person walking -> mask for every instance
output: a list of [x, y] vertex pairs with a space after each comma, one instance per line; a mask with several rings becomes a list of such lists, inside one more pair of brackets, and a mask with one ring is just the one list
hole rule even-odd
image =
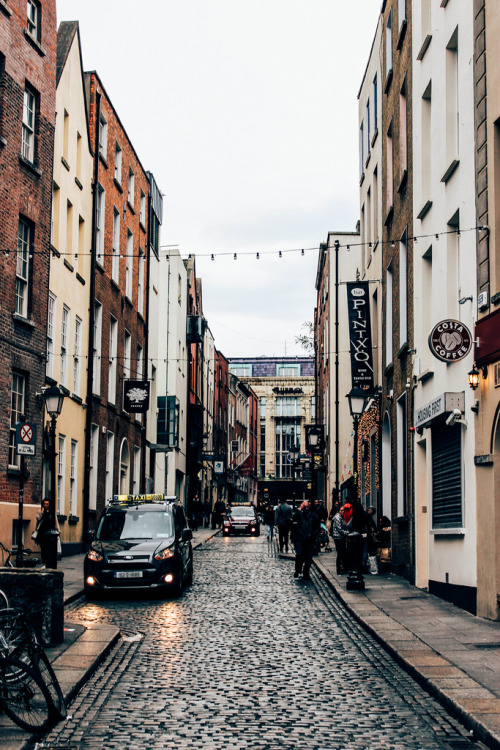
[[292, 510], [291, 506], [287, 504], [286, 499], [281, 498], [278, 506], [275, 512], [274, 522], [278, 529], [278, 535], [279, 547], [281, 554], [285, 550], [288, 554], [289, 548], [289, 538], [292, 516]]
[[349, 527], [344, 518], [344, 505], [343, 507], [338, 509], [332, 520], [331, 529], [331, 533], [335, 546], [337, 555], [336, 558], [336, 570], [338, 576], [347, 571], [346, 570], [346, 540], [350, 531]]
[[294, 578], [296, 578], [302, 573], [303, 580], [310, 580], [310, 575], [309, 573], [317, 540], [321, 530], [321, 523], [319, 515], [314, 506], [308, 501], [304, 501], [301, 505], [294, 518], [296, 524], [295, 535], [295, 554], [296, 552]]
[[57, 514], [54, 519], [50, 509], [50, 499], [44, 498], [41, 503], [41, 508], [36, 517], [36, 542], [40, 547], [42, 562], [46, 568], [50, 562], [50, 551], [53, 544], [52, 537], [54, 528], [60, 533]]
[[273, 538], [274, 528], [274, 513], [272, 505], [268, 505], [265, 510], [263, 516], [264, 523], [267, 528], [267, 540], [272, 542]]

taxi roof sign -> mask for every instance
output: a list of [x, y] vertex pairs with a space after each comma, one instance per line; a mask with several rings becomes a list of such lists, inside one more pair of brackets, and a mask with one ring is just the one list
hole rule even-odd
[[178, 499], [174, 496], [169, 496], [159, 493], [155, 494], [139, 494], [125, 495], [127, 494], [114, 495], [111, 502], [121, 504], [119, 503], [128, 504], [142, 504], [158, 502], [174, 502]]

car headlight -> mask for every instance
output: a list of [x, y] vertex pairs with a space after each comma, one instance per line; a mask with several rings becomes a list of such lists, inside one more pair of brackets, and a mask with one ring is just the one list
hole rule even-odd
[[161, 561], [161, 560], [165, 560], [173, 557], [175, 552], [171, 549], [173, 548], [168, 547], [155, 554], [155, 559]]
[[95, 550], [91, 549], [87, 554], [87, 558], [92, 561], [99, 562], [103, 560], [103, 556]]

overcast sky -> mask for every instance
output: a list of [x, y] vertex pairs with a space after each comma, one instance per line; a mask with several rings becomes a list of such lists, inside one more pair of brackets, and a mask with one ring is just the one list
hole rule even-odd
[[198, 274], [203, 280], [203, 309], [218, 348], [226, 357], [303, 354], [294, 340], [304, 322], [313, 320], [318, 247], [330, 231], [353, 231], [359, 215], [357, 96], [375, 32], [382, 0], [142, 0], [57, 0], [58, 20], [79, 20], [85, 70], [96, 69], [145, 168], [152, 171], [165, 199], [161, 245], [177, 245], [183, 257], [195, 253]]

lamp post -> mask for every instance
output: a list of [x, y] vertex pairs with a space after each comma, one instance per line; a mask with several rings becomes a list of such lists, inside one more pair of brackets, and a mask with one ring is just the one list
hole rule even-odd
[[293, 495], [293, 499], [295, 502], [295, 488], [296, 470], [300, 454], [300, 449], [298, 445], [293, 445], [289, 450], [288, 456], [290, 461], [292, 464], [292, 479], [294, 483], [292, 491]]
[[322, 450], [324, 439], [323, 425], [310, 424], [312, 425], [305, 425], [306, 441], [306, 448], [311, 452], [311, 504], [313, 507], [315, 500], [315, 493], [316, 489], [315, 484], [315, 454], [321, 450]]
[[50, 428], [51, 444], [51, 479], [50, 502], [50, 511], [52, 522], [52, 528], [48, 533], [49, 538], [47, 560], [47, 567], [57, 569], [57, 541], [59, 535], [56, 524], [56, 460], [57, 456], [56, 447], [56, 426], [57, 418], [61, 412], [64, 399], [64, 393], [55, 385], [45, 389], [44, 394], [45, 405], [47, 412], [51, 418]]
[[364, 590], [365, 586], [362, 571], [362, 565], [364, 538], [363, 539], [364, 526], [362, 519], [364, 514], [359, 499], [358, 474], [357, 468], [358, 460], [358, 436], [359, 422], [370, 396], [369, 392], [355, 385], [347, 395], [351, 416], [353, 420], [354, 436], [353, 463], [354, 489], [352, 530], [347, 539], [348, 574], [346, 585], [346, 590]]

